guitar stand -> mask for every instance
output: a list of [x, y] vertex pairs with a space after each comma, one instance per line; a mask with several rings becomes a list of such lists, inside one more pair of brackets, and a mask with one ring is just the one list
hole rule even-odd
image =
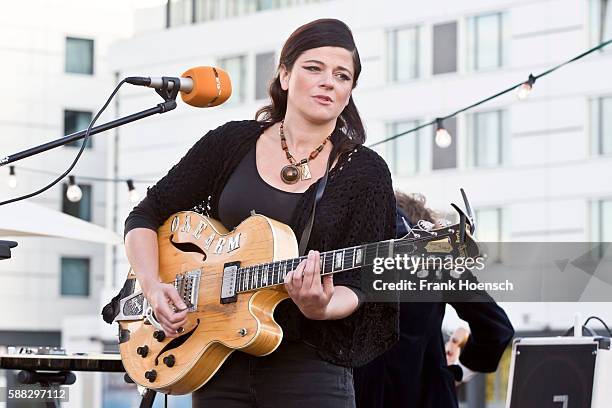
[[[43, 372], [27, 370], [20, 370], [17, 376], [17, 381], [22, 384], [34, 384], [38, 383], [42, 388], [52, 388], [64, 385], [73, 385], [76, 381], [76, 377], [74, 373], [70, 371], [54, 372]], [[151, 389], [146, 389], [142, 397], [139, 408], [152, 408], [157, 392]], [[60, 406], [58, 400], [46, 400], [44, 405], [48, 408], [59, 408]], [[134, 383], [132, 379], [126, 374], [124, 377], [125, 382]]]
[[[22, 384], [33, 384], [38, 383], [41, 387], [49, 389], [63, 385], [71, 385], [75, 383], [76, 377], [74, 373], [70, 371], [56, 372], [44, 372], [25, 370], [23, 370], [18, 373], [17, 378], [18, 382]], [[48, 408], [59, 408], [60, 406], [59, 402], [55, 399], [51, 401], [47, 398], [44, 405]]]
[[[152, 408], [156, 395], [156, 391], [147, 388], [142, 396], [141, 402], [139, 406], [139, 408]], [[134, 383], [134, 381], [128, 376], [127, 372], [124, 376], [124, 381], [127, 383]]]
[[151, 408], [154, 402], [156, 395], [156, 391], [147, 388], [142, 398], [139, 408]]

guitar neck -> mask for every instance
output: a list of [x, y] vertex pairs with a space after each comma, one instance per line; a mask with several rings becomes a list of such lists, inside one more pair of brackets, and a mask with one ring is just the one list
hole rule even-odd
[[[431, 237], [409, 240], [404, 239], [383, 241], [336, 250], [321, 253], [321, 275], [328, 275], [375, 264], [373, 259], [384, 257], [394, 257], [396, 253], [404, 252], [407, 246], [411, 246], [420, 241], [429, 241]], [[307, 259], [307, 255], [297, 258], [250, 266], [238, 269], [236, 279], [236, 292], [244, 292], [260, 288], [276, 286], [284, 283], [285, 276], [296, 268], [302, 260]]]

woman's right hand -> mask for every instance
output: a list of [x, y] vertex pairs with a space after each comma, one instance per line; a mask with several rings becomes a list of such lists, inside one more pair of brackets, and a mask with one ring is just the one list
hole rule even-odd
[[[179, 328], [183, 327], [187, 322], [187, 313], [186, 306], [173, 285], [160, 282], [146, 289], [145, 296], [152, 307], [156, 318], [161, 325], [167, 337], [177, 337]], [[175, 313], [174, 308], [182, 311]]]

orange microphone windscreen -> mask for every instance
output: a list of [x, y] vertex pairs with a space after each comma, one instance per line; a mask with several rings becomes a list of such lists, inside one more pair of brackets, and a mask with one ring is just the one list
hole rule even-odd
[[208, 107], [220, 105], [230, 98], [232, 92], [231, 81], [226, 71], [216, 67], [201, 66], [192, 68], [184, 72], [181, 76], [193, 79], [193, 89], [189, 92], [181, 92], [181, 97], [185, 103], [198, 107]]

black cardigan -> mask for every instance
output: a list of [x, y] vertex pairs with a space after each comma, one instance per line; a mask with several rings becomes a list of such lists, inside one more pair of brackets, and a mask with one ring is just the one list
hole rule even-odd
[[[326, 251], [394, 238], [395, 234], [395, 201], [390, 173], [383, 159], [373, 151], [362, 145], [341, 154], [335, 167], [331, 169], [324, 195], [318, 204], [308, 249]], [[249, 120], [227, 123], [203, 136], [172, 169], [148, 191], [144, 199], [129, 215], [125, 223], [125, 234], [133, 228], [142, 227], [156, 230], [174, 212], [191, 209], [218, 220], [218, 199], [229, 177], [245, 155], [255, 144], [262, 132], [271, 124]], [[283, 329], [285, 338], [291, 340], [302, 340], [315, 346], [322, 358], [333, 363], [351, 367], [363, 365], [382, 353], [397, 341], [399, 329], [398, 303], [364, 303], [356, 312], [344, 319], [320, 321], [307, 319], [291, 300], [287, 299], [277, 306], [275, 317]], [[317, 183], [313, 183], [298, 202], [290, 225], [299, 240], [311, 213]], [[361, 269], [356, 269], [334, 275], [334, 284], [361, 288]], [[346, 136], [337, 128], [330, 140], [336, 147]]]

